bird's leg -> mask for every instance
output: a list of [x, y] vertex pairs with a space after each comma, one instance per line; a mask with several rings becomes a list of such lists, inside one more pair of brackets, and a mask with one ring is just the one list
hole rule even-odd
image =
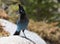
[[17, 31], [13, 34], [15, 35], [19, 35], [20, 34], [20, 30], [19, 32]]
[[26, 38], [25, 32], [24, 34], [25, 29], [22, 30], [22, 31], [24, 35], [24, 38]]
[[28, 38], [26, 36], [24, 32], [25, 30], [23, 28], [22, 32], [23, 30], [24, 38], [25, 38], [30, 41], [34, 43], [35, 44], [37, 44], [35, 42]]

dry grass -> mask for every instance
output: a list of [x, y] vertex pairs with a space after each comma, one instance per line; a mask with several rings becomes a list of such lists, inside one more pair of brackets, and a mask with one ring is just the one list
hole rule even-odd
[[8, 19], [9, 17], [7, 13], [2, 9], [0, 7], [0, 18]]
[[0, 26], [0, 37], [6, 36], [5, 37], [10, 35], [11, 34], [3, 29], [4, 25], [3, 27], [1, 23]]
[[42, 21], [40, 22], [35, 22], [32, 20], [31, 19], [28, 27], [28, 29], [35, 32], [39, 35], [44, 39], [47, 41], [51, 42], [51, 44], [60, 44], [60, 28], [57, 26], [55, 26], [59, 23], [57, 22], [47, 23]]

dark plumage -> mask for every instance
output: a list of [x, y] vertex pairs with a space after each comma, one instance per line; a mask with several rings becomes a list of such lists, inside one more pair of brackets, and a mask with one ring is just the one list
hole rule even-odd
[[19, 34], [22, 29], [23, 33], [26, 28], [27, 30], [27, 28], [29, 21], [26, 15], [25, 11], [21, 5], [19, 3], [18, 7], [19, 5], [19, 13], [20, 13], [19, 17], [17, 21], [17, 27], [18, 27], [14, 35], [19, 35]]

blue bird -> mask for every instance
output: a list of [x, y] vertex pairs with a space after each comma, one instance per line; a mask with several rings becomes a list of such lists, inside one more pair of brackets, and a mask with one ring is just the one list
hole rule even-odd
[[29, 40], [35, 44], [36, 43], [27, 37], [26, 36], [24, 32], [25, 28], [26, 30], [29, 22], [29, 19], [28, 19], [24, 9], [23, 8], [19, 3], [18, 7], [19, 5], [19, 13], [20, 13], [19, 17], [17, 21], [17, 29], [15, 33], [13, 34], [15, 35], [19, 35], [21, 31], [21, 29], [24, 35], [23, 37]]
[[[18, 7], [19, 5], [19, 14], [20, 12], [19, 17], [17, 21], [17, 29], [14, 35], [19, 35], [22, 29], [23, 33], [24, 33], [24, 30], [27, 29], [28, 23], [29, 23], [29, 19], [28, 19], [24, 9], [23, 6], [22, 7], [19, 3]], [[24, 35], [25, 35], [26, 34], [24, 34]]]

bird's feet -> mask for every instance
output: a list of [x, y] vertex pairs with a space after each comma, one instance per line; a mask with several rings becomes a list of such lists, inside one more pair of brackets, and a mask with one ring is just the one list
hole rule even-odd
[[13, 34], [15, 35], [19, 35], [21, 33], [17, 31]]

